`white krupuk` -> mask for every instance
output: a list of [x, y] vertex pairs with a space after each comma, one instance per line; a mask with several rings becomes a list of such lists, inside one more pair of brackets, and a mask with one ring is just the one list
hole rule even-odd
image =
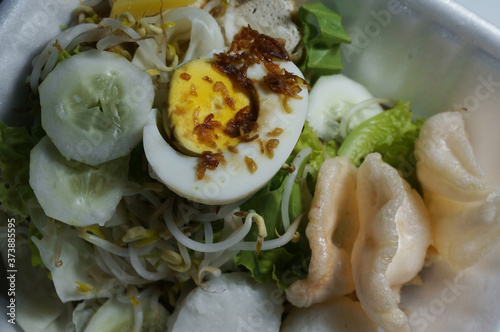
[[360, 228], [359, 234], [354, 244], [352, 255], [352, 263], [354, 280], [356, 287], [356, 293], [363, 308], [369, 317], [378, 325], [388, 332], [395, 332], [410, 331], [408, 319], [405, 313], [398, 307], [399, 299], [399, 292], [402, 285], [411, 281], [418, 273], [422, 269], [431, 239], [428, 211], [418, 193], [405, 182], [394, 168], [382, 161], [381, 156], [375, 152], [368, 155], [361, 165], [358, 171], [358, 184], [357, 193]]
[[322, 303], [332, 298], [350, 294], [355, 289], [351, 265], [351, 256], [353, 245], [359, 230], [358, 209], [356, 195], [356, 181], [357, 169], [344, 156], [325, 160], [320, 168], [314, 196], [308, 216], [309, 220], [306, 230], [306, 234], [311, 248], [311, 259], [307, 278], [295, 282], [286, 289], [286, 298], [296, 307], [308, 307], [316, 303]]
[[487, 179], [475, 156], [465, 128], [464, 118], [460, 112], [444, 112], [431, 117], [424, 123], [415, 147], [415, 155], [417, 159], [417, 175], [423, 190], [423, 196], [431, 214], [434, 245], [442, 256], [458, 271], [472, 265], [488, 252], [500, 240], [500, 187], [492, 185]]

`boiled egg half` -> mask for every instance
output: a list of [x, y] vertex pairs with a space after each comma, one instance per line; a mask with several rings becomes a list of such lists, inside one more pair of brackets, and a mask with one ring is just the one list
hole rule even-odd
[[[168, 96], [168, 104], [165, 110], [152, 112], [144, 129], [143, 142], [146, 156], [150, 165], [150, 174], [177, 194], [191, 200], [206, 204], [226, 204], [240, 200], [254, 193], [266, 184], [285, 163], [297, 141], [303, 127], [307, 112], [308, 98], [308, 90], [305, 83], [294, 97], [286, 97], [270, 88], [264, 79], [268, 72], [263, 62], [251, 64], [246, 71], [246, 76], [253, 87], [244, 90], [234, 78], [213, 67], [214, 57], [204, 57], [187, 63], [177, 68], [172, 76]], [[277, 60], [272, 63], [302, 81], [303, 75], [292, 61]]]

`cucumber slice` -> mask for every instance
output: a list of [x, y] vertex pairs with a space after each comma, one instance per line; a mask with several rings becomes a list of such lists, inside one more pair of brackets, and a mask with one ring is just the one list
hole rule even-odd
[[[130, 302], [121, 302], [114, 296], [106, 301], [102, 306], [98, 308], [88, 321], [83, 332], [105, 331], [110, 332], [137, 331], [134, 327], [137, 323], [135, 320], [134, 305]], [[153, 305], [150, 304], [152, 295], [141, 298], [138, 304], [142, 313], [142, 324], [139, 330], [147, 332], [162, 331], [166, 331], [167, 319], [170, 315], [163, 305], [159, 304]]]
[[39, 88], [43, 127], [62, 155], [68, 159], [76, 160], [94, 166], [126, 155], [141, 141], [142, 131], [152, 107], [154, 96], [154, 90], [151, 78], [146, 72], [140, 69], [118, 54], [103, 51], [91, 50], [73, 56], [59, 63], [41, 84]]
[[48, 137], [46, 136], [31, 150], [30, 163], [30, 184], [39, 202], [47, 216], [71, 225], [83, 227], [94, 224], [104, 225], [112, 216], [122, 197], [127, 180], [128, 170], [128, 156], [119, 158], [102, 164], [98, 166], [92, 166], [75, 161], [69, 161], [63, 157]]
[[363, 86], [355, 81], [341, 74], [323, 76], [318, 79], [311, 90], [309, 97], [308, 113], [306, 119], [315, 132], [323, 139], [328, 140], [332, 140], [341, 134], [341, 122], [348, 121], [347, 126], [347, 132], [349, 132], [362, 122], [373, 116], [382, 112], [383, 110], [378, 104], [372, 103], [366, 106], [361, 109], [348, 120], [349, 112], [353, 107], [373, 98], [372, 94]]

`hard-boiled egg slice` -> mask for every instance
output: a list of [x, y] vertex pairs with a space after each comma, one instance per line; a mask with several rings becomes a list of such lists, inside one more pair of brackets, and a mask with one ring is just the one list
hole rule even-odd
[[[301, 132], [307, 112], [308, 92], [304, 86], [295, 98], [286, 98], [281, 94], [272, 92], [263, 79], [266, 74], [263, 63], [251, 65], [247, 71], [247, 76], [253, 84], [256, 96], [241, 96], [241, 104], [235, 96], [237, 106], [231, 112], [231, 116], [219, 115], [210, 119], [218, 122], [226, 129], [229, 119], [237, 119], [236, 113], [254, 98], [258, 112], [256, 122], [251, 131], [236, 139], [215, 140], [215, 136], [224, 134], [216, 131], [209, 132], [215, 144], [211, 149], [198, 140], [191, 126], [203, 124], [208, 114], [216, 114], [218, 105], [226, 109], [226, 101], [207, 101], [205, 97], [189, 95], [190, 91], [200, 92], [206, 87], [214, 89], [216, 73], [212, 67], [197, 63], [192, 67], [198, 69], [203, 68], [204, 72], [200, 74], [181, 67], [178, 76], [174, 75], [171, 84], [171, 90], [179, 91], [176, 100], [184, 99], [186, 107], [199, 111], [192, 112], [185, 118], [180, 116], [175, 125], [167, 120], [167, 130], [171, 132], [162, 136], [162, 120], [159, 114], [154, 113], [150, 115], [148, 123], [144, 129], [143, 143], [146, 155], [150, 165], [152, 175], [179, 195], [198, 202], [208, 204], [225, 204], [245, 198], [265, 185], [282, 166], [290, 154]], [[290, 61], [277, 61], [280, 67], [297, 76], [303, 78], [299, 69]], [[206, 171], [200, 180], [199, 175], [199, 162], [218, 162], [217, 166]], [[236, 89], [231, 89], [229, 83], [224, 83], [230, 99], [238, 94]], [[194, 76], [201, 76], [200, 86], [195, 85], [192, 91], [190, 81]], [[201, 116], [201, 109], [207, 104], [215, 108]], [[175, 136], [178, 126], [189, 127], [183, 134]], [[173, 114], [181, 106], [177, 106], [168, 113]], [[213, 84], [203, 79], [203, 77], [212, 78]], [[209, 151], [210, 154], [205, 153], [199, 156], [200, 151]], [[188, 86], [183, 90], [176, 85]], [[189, 126], [182, 121], [190, 122]], [[184, 74], [190, 75], [190, 80]], [[219, 91], [214, 96], [220, 96]], [[217, 157], [216, 161], [210, 159]]]
[[[223, 152], [234, 147], [241, 142], [240, 127], [236, 127], [237, 122], [236, 115], [241, 110], [250, 125], [254, 123], [258, 113], [258, 108], [256, 104], [256, 95], [253, 91], [246, 91], [241, 88], [227, 76], [217, 71], [212, 68], [213, 59], [207, 58], [202, 58], [188, 62], [174, 72], [169, 92], [168, 109], [164, 117], [164, 128], [173, 145], [182, 152], [191, 155], [201, 155], [205, 150], [214, 153]], [[250, 131], [248, 126], [242, 130]]]

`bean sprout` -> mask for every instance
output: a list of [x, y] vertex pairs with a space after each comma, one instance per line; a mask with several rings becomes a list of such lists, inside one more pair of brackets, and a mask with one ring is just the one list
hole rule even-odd
[[182, 233], [179, 229], [175, 223], [173, 213], [171, 208], [165, 214], [165, 222], [169, 230], [176, 239], [181, 243], [187, 247], [193, 250], [201, 252], [214, 252], [226, 250], [237, 244], [239, 242], [247, 235], [250, 230], [252, 222], [252, 218], [257, 214], [251, 213], [248, 214], [242, 227], [226, 239], [220, 242], [211, 244], [206, 244], [194, 241]]
[[375, 98], [371, 98], [369, 99], [364, 101], [357, 104], [348, 110], [344, 116], [343, 117], [340, 124], [340, 134], [344, 140], [347, 135], [347, 132], [348, 124], [352, 117], [356, 115], [359, 112], [369, 106], [373, 104], [379, 104], [384, 103], [390, 101], [390, 99]]
[[132, 265], [138, 274], [143, 278], [150, 281], [156, 281], [166, 279], [170, 276], [170, 271], [163, 272], [153, 272], [149, 271], [143, 266], [140, 258], [136, 249], [136, 245], [133, 244], [128, 247], [130, 254], [130, 261]]
[[289, 228], [290, 224], [289, 209], [289, 205], [292, 189], [301, 165], [307, 158], [312, 151], [312, 150], [309, 146], [298, 153], [292, 162], [294, 170], [286, 179], [285, 187], [283, 193], [281, 207], [281, 211], [283, 223], [283, 227], [286, 231]]
[[246, 198], [241, 200], [221, 206], [219, 210], [215, 212], [203, 213], [201, 213], [197, 215], [192, 218], [193, 221], [208, 222], [209, 222], [221, 219], [232, 213], [236, 209], [245, 202], [248, 198]]
[[134, 325], [132, 331], [133, 332], [139, 332], [142, 330], [143, 318], [143, 310], [141, 305], [140, 304], [139, 300], [136, 295], [137, 291], [136, 287], [130, 285], [127, 290], [127, 295], [129, 296], [131, 303], [132, 301], [134, 312]]
[[[96, 248], [99, 255], [108, 268], [111, 273], [121, 282], [126, 285], [129, 284], [142, 285], [146, 283], [146, 280], [136, 276], [134, 276], [128, 273], [123, 269], [120, 266], [110, 253], [100, 248]], [[118, 256], [116, 259], [119, 259]]]
[[207, 222], [208, 223], [204, 223], [205, 239], [205, 243], [209, 244], [213, 243], [213, 229], [211, 223]]
[[78, 231], [78, 236], [91, 243], [115, 255], [122, 257], [128, 257], [129, 253], [126, 248], [122, 248], [108, 241], [87, 232], [83, 228]]
[[71, 41], [79, 35], [85, 32], [95, 30], [98, 25], [89, 23], [87, 24], [82, 24], [69, 28], [61, 33], [48, 44], [45, 48], [35, 59], [33, 65], [33, 69], [30, 78], [30, 85], [31, 89], [34, 94], [38, 94], [38, 85], [40, 80], [43, 80], [54, 67], [59, 55], [58, 49], [53, 45], [57, 41], [62, 49], [65, 49]]
[[[296, 232], [302, 218], [304, 214], [302, 214], [297, 217], [282, 236], [278, 238], [266, 241], [262, 245], [261, 250], [269, 250], [284, 246], [286, 244], [292, 240]], [[257, 245], [257, 242], [243, 242], [245, 241], [239, 243], [232, 248], [234, 250], [241, 250], [254, 251]]]

